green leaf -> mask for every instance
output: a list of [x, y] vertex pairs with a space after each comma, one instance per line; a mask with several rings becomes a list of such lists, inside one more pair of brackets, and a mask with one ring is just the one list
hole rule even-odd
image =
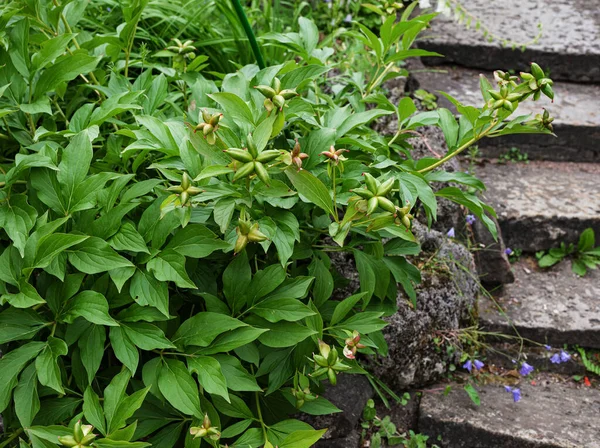
[[268, 331], [268, 329], [262, 329], [245, 326], [220, 334], [209, 346], [198, 351], [198, 353], [206, 355], [227, 352], [244, 346], [258, 339], [260, 335]]
[[158, 386], [161, 392], [170, 404], [178, 410], [187, 415], [192, 415], [202, 419], [203, 415], [200, 406], [198, 386], [182, 362], [174, 359], [164, 359], [158, 375]]
[[440, 126], [442, 130], [448, 147], [451, 152], [454, 148], [455, 149], [458, 137], [459, 126], [453, 114], [449, 110], [444, 108], [437, 109], [440, 119]]
[[150, 253], [143, 238], [136, 229], [133, 224], [126, 222], [121, 227], [117, 233], [108, 241], [112, 248], [118, 251], [126, 251]]
[[315, 78], [331, 70], [331, 67], [313, 64], [302, 66], [288, 72], [281, 79], [281, 84], [283, 89], [293, 89], [301, 87]]
[[552, 266], [556, 264], [562, 260], [562, 257], [560, 258], [555, 257], [549, 254], [547, 254], [538, 260], [538, 265], [543, 268], [546, 268]]
[[165, 336], [162, 330], [153, 324], [142, 322], [135, 323], [122, 323], [121, 327], [129, 339], [137, 346], [141, 349], [148, 351], [158, 349], [174, 348], [175, 347]]
[[[104, 390], [104, 412], [108, 425], [110, 423], [120, 402], [126, 397], [126, 391], [131, 375], [128, 370], [124, 369], [112, 378], [108, 386]], [[161, 362], [159, 358], [155, 358], [157, 362]]]
[[116, 287], [119, 293], [121, 292], [124, 285], [136, 272], [136, 268], [132, 266], [126, 267], [108, 270], [109, 275]]
[[208, 346], [219, 335], [227, 331], [248, 325], [238, 320], [226, 315], [209, 312], [201, 312], [183, 322], [173, 337], [173, 342], [179, 345], [185, 346], [190, 345], [204, 347]]
[[330, 322], [331, 327], [336, 324], [342, 320], [352, 309], [360, 300], [367, 296], [367, 292], [362, 292], [357, 294], [349, 296], [345, 299], [337, 304], [335, 308], [332, 316]]
[[227, 401], [222, 398], [218, 396], [213, 397], [213, 402], [216, 408], [220, 413], [230, 417], [245, 419], [254, 419], [254, 416], [252, 412], [243, 400], [239, 397], [235, 395], [230, 395], [230, 401]]
[[288, 321], [297, 321], [309, 316], [317, 314], [297, 299], [285, 298], [270, 298], [262, 301], [254, 306], [252, 310], [253, 313], [273, 323], [283, 320]]
[[469, 383], [465, 384], [464, 389], [469, 397], [476, 406], [480, 406], [480, 399], [479, 395], [477, 391], [473, 386], [472, 384]]
[[279, 322], [277, 323], [266, 323], [262, 326], [269, 329], [269, 331], [259, 336], [259, 341], [268, 347], [277, 348], [291, 347], [299, 343], [317, 332], [297, 323], [287, 322]]
[[99, 370], [104, 353], [104, 347], [106, 339], [106, 332], [104, 327], [97, 325], [91, 325], [86, 332], [85, 331], [77, 343], [80, 350], [81, 360], [87, 374], [88, 384], [92, 383], [97, 372]]
[[132, 298], [141, 306], [151, 306], [159, 310], [164, 316], [169, 317], [169, 296], [167, 284], [159, 281], [150, 274], [140, 270], [136, 270], [131, 282], [129, 291]]
[[69, 33], [65, 33], [59, 35], [56, 37], [43, 41], [40, 46], [40, 50], [32, 56], [32, 69], [35, 71], [42, 69], [64, 53], [68, 44], [75, 35]]
[[248, 261], [248, 257], [245, 250], [232, 260], [223, 273], [223, 292], [231, 309], [235, 312], [239, 311], [244, 303], [246, 303], [245, 298], [246, 291], [251, 281], [251, 270]]
[[70, 300], [63, 314], [63, 320], [68, 323], [72, 323], [75, 318], [81, 317], [92, 323], [99, 325], [114, 326], [118, 326], [118, 324], [109, 314], [109, 306], [105, 296], [93, 290], [86, 290], [78, 294]]
[[206, 356], [198, 356], [196, 357], [187, 359], [188, 369], [191, 373], [196, 373], [200, 384], [208, 393], [221, 396], [227, 401], [230, 401], [228, 392], [227, 391], [227, 382], [222, 372], [220, 363], [214, 358]]
[[242, 365], [240, 361], [237, 357], [228, 355], [215, 355], [214, 357], [220, 364], [222, 373], [226, 380], [227, 387], [234, 391], [260, 391], [261, 389], [257, 383], [255, 377], [248, 372]]
[[321, 430], [303, 430], [295, 431], [288, 435], [279, 446], [281, 448], [309, 448], [315, 444], [325, 433], [327, 429]]
[[52, 110], [50, 105], [50, 101], [48, 97], [44, 96], [39, 99], [33, 103], [29, 104], [20, 104], [19, 107], [22, 111], [28, 114], [38, 114], [42, 113], [52, 115]]
[[15, 247], [19, 250], [21, 257], [24, 257], [24, 251], [27, 237], [30, 231], [34, 226], [37, 215], [37, 211], [27, 203], [26, 197], [22, 195], [15, 195], [9, 200], [4, 201], [0, 207], [0, 228], [2, 228], [13, 242]]
[[585, 252], [590, 250], [594, 248], [595, 244], [595, 236], [593, 228], [586, 228], [581, 234], [578, 243], [578, 252]]
[[0, 361], [0, 412], [5, 410], [10, 401], [11, 392], [17, 384], [17, 377], [26, 364], [31, 360], [44, 348], [45, 344], [41, 342], [30, 342], [22, 346], [9, 352], [4, 354]]
[[247, 291], [248, 304], [254, 304], [257, 300], [266, 296], [283, 283], [286, 277], [285, 269], [279, 264], [273, 264], [262, 270], [257, 271], [252, 280]]
[[136, 372], [139, 361], [139, 353], [137, 348], [125, 333], [121, 327], [110, 327], [109, 337], [111, 342], [111, 346], [117, 359], [126, 367], [129, 369], [133, 376]]
[[266, 297], [269, 299], [289, 298], [296, 299], [301, 299], [307, 296], [309, 288], [313, 281], [313, 277], [300, 276], [287, 280], [273, 292]]
[[61, 371], [57, 362], [58, 356], [64, 356], [68, 354], [68, 349], [67, 345], [63, 340], [53, 337], [48, 337], [46, 346], [40, 355], [36, 359], [35, 363], [38, 379], [41, 384], [49, 387], [61, 394], [65, 393], [62, 386]]
[[182, 288], [188, 288], [197, 289], [196, 285], [192, 282], [187, 273], [185, 267], [185, 257], [174, 250], [165, 250], [147, 263], [147, 269], [154, 274], [155, 278], [160, 281], [172, 281], [178, 286]]
[[98, 396], [90, 386], [85, 390], [84, 395], [83, 410], [85, 418], [89, 424], [93, 425], [97, 429], [104, 435], [106, 435], [106, 427], [104, 413], [99, 400]]
[[308, 202], [313, 203], [328, 213], [334, 216], [333, 203], [329, 191], [321, 181], [305, 169], [300, 171], [293, 167], [289, 167], [285, 172], [295, 188]]
[[47, 267], [54, 259], [58, 254], [75, 245], [85, 241], [88, 237], [84, 235], [80, 235], [59, 233], [53, 233], [43, 238], [39, 241], [35, 257], [34, 267], [41, 268]]
[[117, 254], [106, 242], [99, 238], [95, 237], [90, 237], [73, 248], [68, 251], [68, 257], [69, 261], [76, 269], [87, 274], [95, 274], [108, 271], [117, 268], [133, 266], [131, 262]]
[[33, 421], [40, 408], [40, 401], [38, 396], [36, 370], [34, 363], [31, 363], [22, 373], [14, 393], [14, 398], [15, 412], [22, 427], [30, 427]]
[[38, 304], [46, 303], [44, 299], [39, 294], [35, 288], [23, 279], [21, 279], [19, 283], [20, 292], [13, 294], [5, 294], [0, 297], [0, 303], [9, 302], [13, 307], [20, 308], [29, 308]]
[[30, 339], [42, 328], [48, 324], [33, 310], [27, 310], [11, 307], [0, 313], [0, 344], [5, 344], [11, 341]]
[[87, 131], [82, 131], [74, 136], [62, 153], [61, 163], [58, 166], [59, 170], [57, 175], [57, 179], [60, 184], [68, 211], [74, 203], [75, 192], [87, 176], [93, 155], [92, 145]]
[[129, 396], [120, 400], [108, 424], [108, 434], [112, 434], [117, 430], [125, 426], [127, 421], [141, 406], [149, 390], [148, 386], [147, 388], [141, 389], [135, 392]]
[[89, 73], [95, 69], [100, 59], [99, 57], [93, 57], [88, 55], [83, 52], [77, 52], [71, 55], [66, 55], [60, 58], [50, 67], [45, 70], [35, 84], [35, 98], [55, 90], [58, 85], [64, 82], [72, 80], [81, 74]]
[[215, 221], [219, 226], [221, 233], [225, 233], [229, 227], [235, 208], [236, 204], [236, 200], [233, 198], [223, 198], [216, 202], [214, 206], [213, 213], [213, 217]]
[[361, 112], [355, 113], [346, 118], [342, 124], [337, 128], [336, 136], [338, 139], [344, 136], [350, 131], [358, 126], [366, 124], [370, 122], [376, 118], [386, 115], [392, 114], [393, 112], [388, 110], [382, 109], [370, 109], [372, 110]]
[[233, 173], [234, 171], [233, 169], [227, 166], [221, 165], [212, 165], [203, 169], [201, 173], [193, 179], [197, 182], [205, 179], [209, 179], [215, 177], [226, 174]]
[[187, 257], [196, 258], [205, 258], [216, 250], [228, 249], [230, 245], [225, 241], [218, 239], [217, 235], [203, 225], [197, 224], [191, 224], [182, 229], [180, 229], [168, 243], [165, 249], [171, 249]]
[[309, 267], [308, 265], [309, 274], [315, 278], [315, 280], [312, 289], [312, 295], [316, 306], [319, 307], [325, 303], [330, 298], [333, 291], [334, 285], [333, 277], [323, 261], [319, 258], [314, 257]]
[[233, 93], [225, 92], [206, 95], [221, 105], [226, 113], [226, 117], [230, 119], [230, 121], [239, 125], [242, 124], [249, 128], [254, 128], [254, 119], [251, 111], [247, 104], [238, 96]]

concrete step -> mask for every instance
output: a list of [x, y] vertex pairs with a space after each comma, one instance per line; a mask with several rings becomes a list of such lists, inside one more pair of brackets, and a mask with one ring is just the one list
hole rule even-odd
[[511, 250], [520, 249], [526, 252], [533, 252], [558, 246], [562, 242], [576, 242], [581, 232], [590, 226], [600, 238], [600, 164], [537, 161], [500, 164], [495, 161], [475, 167], [475, 174], [483, 180], [488, 189], [484, 195], [486, 200], [497, 212], [504, 242]]
[[[566, 260], [551, 268], [543, 271], [537, 267], [537, 261], [532, 258], [523, 258], [513, 265], [515, 280], [514, 284], [505, 285], [503, 289], [494, 294], [495, 302], [488, 298], [483, 298], [479, 304], [479, 325], [486, 331], [497, 332], [508, 335], [515, 335], [514, 327], [522, 337], [543, 344], [548, 344], [554, 347], [561, 347], [565, 344], [570, 345], [578, 345], [590, 348], [600, 348], [600, 273], [597, 269], [580, 278], [571, 272], [570, 261]], [[496, 303], [502, 308], [505, 314], [498, 310]]]
[[[424, 392], [420, 405], [419, 422], [419, 431], [429, 436], [431, 441], [445, 448], [600, 448], [600, 425], [598, 425], [598, 416], [600, 412], [600, 391], [592, 387], [578, 386], [568, 382], [556, 383], [551, 379], [536, 380], [536, 386], [524, 382], [520, 386], [522, 397], [519, 402], [513, 402], [512, 394], [506, 391], [502, 385], [477, 386], [481, 401], [481, 406], [475, 406], [459, 384], [446, 396], [439, 392]], [[440, 386], [431, 388], [440, 390]]]
[[470, 29], [450, 18], [441, 15], [433, 23], [429, 35], [420, 42], [419, 47], [443, 54], [446, 59], [426, 58], [426, 63], [458, 63], [463, 66], [487, 70], [504, 69], [525, 70], [533, 60], [549, 71], [553, 79], [580, 82], [600, 82], [600, 11], [597, 0], [528, 0], [525, 4], [520, 0], [505, 0], [501, 2], [486, 0], [462, 0], [461, 3], [467, 11], [485, 24], [492, 34], [522, 43], [531, 41], [538, 33], [537, 24], [542, 23], [543, 33], [538, 42], [530, 45], [523, 51], [505, 47], [498, 41], [487, 42], [481, 31], [476, 30], [474, 20]]
[[[596, 144], [600, 139], [600, 85], [580, 84], [557, 82], [554, 87], [555, 93], [554, 104], [544, 95], [537, 103], [530, 99], [520, 104], [517, 115], [530, 114], [534, 115], [542, 112], [542, 108], [546, 108], [555, 119], [553, 125], [556, 136], [529, 134], [504, 136], [480, 141], [479, 147], [486, 157], [498, 157], [514, 146], [527, 153], [530, 159], [583, 162], [600, 162], [600, 146]], [[480, 107], [484, 104], [478, 82], [481, 71], [457, 67], [444, 66], [426, 68], [431, 71], [419, 71], [415, 75], [420, 87], [431, 92], [442, 91], [450, 94], [465, 104]], [[443, 96], [439, 95], [438, 105], [455, 111], [454, 106]], [[492, 72], [482, 73], [494, 84]]]

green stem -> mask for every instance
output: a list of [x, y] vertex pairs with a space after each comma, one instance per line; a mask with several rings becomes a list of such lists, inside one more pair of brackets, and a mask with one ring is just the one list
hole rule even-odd
[[10, 443], [18, 437], [23, 432], [23, 428], [19, 428], [7, 439], [1, 444], [0, 443], [0, 448], [3, 448], [10, 445]]
[[247, 36], [256, 59], [258, 65], [260, 69], [264, 69], [266, 66], [257, 41], [254, 33], [246, 15], [242, 6], [239, 0], [231, 0], [234, 8]]
[[336, 172], [337, 168], [334, 164], [332, 167], [332, 178], [333, 198], [334, 218], [336, 222], [340, 222], [338, 220], [337, 206], [336, 191]]
[[458, 149], [442, 158], [433, 164], [429, 166], [418, 171], [421, 174], [429, 172], [453, 158], [464, 151], [483, 137], [487, 135], [496, 124], [496, 120], [494, 120], [489, 127], [480, 134], [474, 137], [458, 148]]

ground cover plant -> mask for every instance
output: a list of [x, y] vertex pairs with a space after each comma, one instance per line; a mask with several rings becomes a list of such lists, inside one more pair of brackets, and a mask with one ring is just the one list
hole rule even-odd
[[[355, 22], [334, 39], [321, 35], [314, 22], [301, 16], [284, 28], [271, 27], [260, 37], [261, 49], [272, 49], [266, 65], [222, 62], [237, 52], [220, 51], [218, 41], [208, 51], [179, 31], [179, 20], [156, 16], [170, 5], [146, 0], [110, 2], [14, 0], [0, 8], [0, 228], [0, 344], [0, 406], [6, 431], [2, 446], [188, 447], [211, 446], [303, 448], [311, 446], [325, 432], [295, 418], [298, 413], [328, 414], [339, 410], [319, 394], [325, 384], [335, 385], [339, 374], [366, 374], [356, 353], [386, 355], [386, 344], [381, 332], [401, 293], [414, 302], [420, 271], [405, 258], [421, 250], [411, 230], [415, 215], [430, 223], [436, 219], [438, 196], [463, 204], [494, 233], [493, 211], [476, 197], [485, 185], [469, 174], [444, 171], [444, 163], [484, 138], [516, 133], [550, 133], [548, 117], [512, 116], [520, 101], [552, 94], [551, 81], [536, 64], [520, 79], [498, 71], [494, 81], [481, 80], [482, 106], [457, 103], [458, 119], [447, 109], [419, 112], [411, 97], [393, 105], [385, 96], [384, 82], [405, 74], [404, 59], [431, 54], [411, 47], [436, 14], [415, 15], [413, 4], [400, 15], [384, 16], [373, 30]], [[442, 158], [412, 159], [409, 140], [421, 126], [440, 126], [449, 150]], [[335, 294], [345, 282], [329, 255], [334, 251], [352, 254], [360, 279], [360, 290], [346, 298]], [[398, 117], [398, 130], [392, 138], [376, 134], [370, 123], [386, 114]], [[456, 185], [434, 191], [431, 182], [452, 182]], [[238, 67], [236, 71], [217, 71], [218, 65]]]

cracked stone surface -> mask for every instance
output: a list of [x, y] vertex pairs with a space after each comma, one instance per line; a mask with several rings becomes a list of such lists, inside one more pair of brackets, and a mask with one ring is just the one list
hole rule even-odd
[[538, 42], [527, 46], [526, 51], [513, 50], [509, 47], [503, 47], [500, 42], [486, 42], [481, 31], [475, 30], [474, 23], [470, 29], [449, 18], [441, 16], [433, 23], [429, 36], [420, 43], [420, 47], [441, 53], [446, 57], [443, 61], [439, 58], [425, 58], [426, 63], [459, 63], [464, 66], [492, 70], [498, 68], [524, 70], [532, 60], [537, 62], [545, 69], [549, 69], [552, 77], [556, 80], [567, 80], [579, 82], [600, 82], [600, 11], [597, 0], [528, 0], [525, 4], [520, 0], [505, 0], [498, 2], [487, 0], [464, 0], [460, 2], [466, 10], [487, 26], [491, 33], [501, 37], [506, 36], [519, 43], [530, 42], [538, 32], [537, 25], [541, 23], [544, 31]]
[[[530, 159], [585, 162], [600, 162], [600, 147], [596, 144], [600, 137], [600, 86], [593, 85], [556, 82], [554, 86], [555, 94], [554, 104], [544, 95], [535, 103], [531, 98], [519, 105], [518, 112], [513, 116], [540, 113], [545, 107], [555, 119], [553, 124], [556, 136], [535, 134], [511, 135], [490, 139], [484, 139], [478, 144], [486, 156], [498, 156], [514, 145], [528, 153]], [[442, 91], [447, 92], [464, 104], [480, 107], [483, 103], [479, 85], [480, 74], [483, 74], [494, 86], [493, 73], [447, 66], [430, 68], [435, 72], [419, 72], [416, 78], [420, 87], [431, 92]], [[455, 112], [455, 108], [444, 96], [438, 95], [438, 104]], [[413, 69], [423, 68], [413, 63]]]
[[592, 348], [600, 348], [600, 272], [596, 270], [589, 271], [585, 277], [580, 278], [571, 272], [570, 261], [566, 260], [545, 271], [538, 269], [535, 259], [525, 258], [514, 264], [515, 283], [505, 286], [496, 299], [507, 315], [503, 316], [489, 299], [482, 299], [479, 304], [480, 324], [488, 331], [500, 332], [506, 334], [515, 334], [509, 322], [512, 322], [522, 337], [528, 339], [558, 347], [564, 344], [577, 345]]
[[485, 183], [488, 188], [484, 197], [496, 211], [505, 244], [512, 249], [521, 249], [527, 252], [533, 252], [558, 246], [562, 242], [576, 242], [581, 232], [589, 227], [593, 228], [596, 234], [600, 236], [600, 165], [592, 164], [539, 161], [527, 163], [487, 164], [476, 169], [476, 173]]
[[[546, 382], [535, 386], [525, 383], [521, 385], [522, 400], [514, 404], [510, 394], [500, 385], [478, 386], [482, 406], [475, 406], [460, 385], [455, 385], [449, 395], [445, 397], [440, 393], [425, 393], [421, 401], [419, 424], [419, 430], [443, 447], [460, 448], [488, 448], [492, 447], [517, 448], [600, 448], [600, 427], [597, 422], [600, 411], [600, 391], [592, 388], [581, 389], [569, 384], [553, 384]], [[442, 436], [441, 443], [436, 440], [438, 435]]]

